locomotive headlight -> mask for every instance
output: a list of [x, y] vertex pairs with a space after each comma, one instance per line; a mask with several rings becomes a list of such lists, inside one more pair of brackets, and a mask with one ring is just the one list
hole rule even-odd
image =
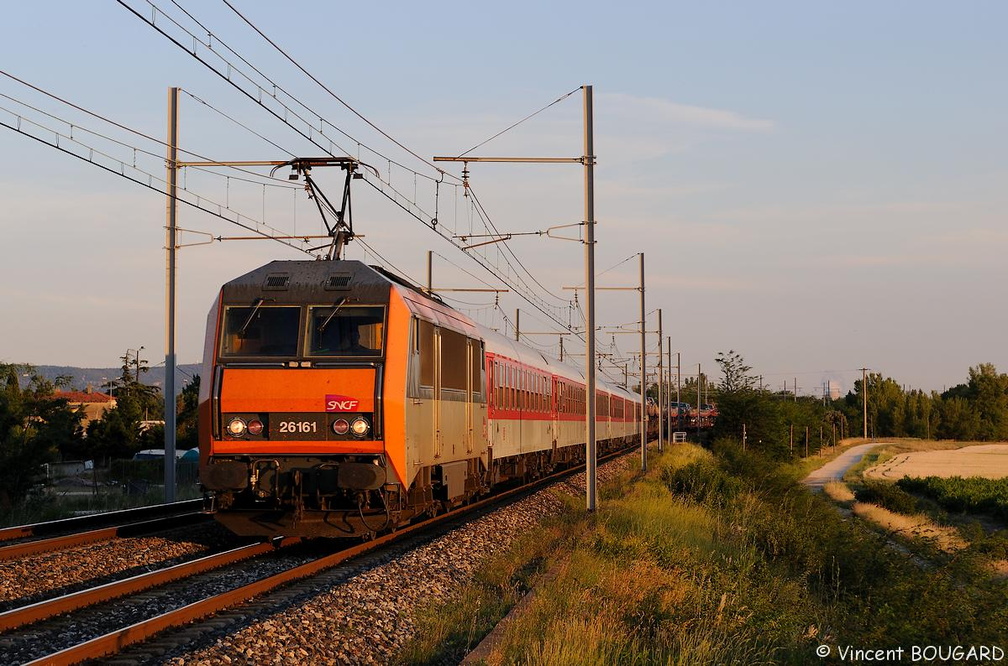
[[247, 430], [250, 435], [257, 436], [261, 435], [263, 431], [264, 427], [263, 422], [257, 419], [254, 419], [249, 422], [247, 426]]
[[358, 437], [363, 437], [367, 435], [370, 430], [370, 425], [367, 420], [362, 417], [356, 417], [350, 425], [353, 434]]
[[338, 419], [333, 422], [331, 427], [334, 433], [338, 435], [346, 435], [350, 428], [350, 424], [344, 419]]
[[228, 434], [234, 437], [243, 437], [248, 429], [246, 422], [239, 418], [233, 418], [227, 426]]

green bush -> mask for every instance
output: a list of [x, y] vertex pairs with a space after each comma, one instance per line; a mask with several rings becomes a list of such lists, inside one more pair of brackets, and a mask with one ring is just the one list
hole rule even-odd
[[909, 515], [914, 513], [918, 510], [916, 498], [911, 495], [898, 485], [880, 481], [869, 480], [864, 487], [855, 491], [855, 496], [858, 501], [875, 504], [897, 513]]
[[662, 470], [662, 481], [669, 490], [676, 496], [687, 497], [697, 502], [704, 503], [712, 502], [719, 503], [737, 494], [741, 489], [741, 483], [736, 479], [732, 478], [714, 462], [703, 460], [699, 460], [676, 469], [666, 468]]
[[959, 477], [942, 478], [931, 476], [922, 479], [905, 477], [896, 483], [901, 489], [931, 498], [948, 511], [974, 513], [986, 513], [1004, 520], [1008, 520], [1008, 479], [988, 479], [976, 477], [965, 478]]

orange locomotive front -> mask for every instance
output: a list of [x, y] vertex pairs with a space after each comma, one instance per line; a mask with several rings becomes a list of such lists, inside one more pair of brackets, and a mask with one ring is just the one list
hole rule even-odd
[[354, 261], [276, 261], [225, 284], [209, 316], [200, 401], [201, 483], [213, 493], [216, 517], [238, 534], [266, 536], [285, 535], [366, 536], [408, 522], [417, 512], [428, 511], [434, 498], [431, 484], [408, 479], [404, 412], [411, 313], [389, 276]]

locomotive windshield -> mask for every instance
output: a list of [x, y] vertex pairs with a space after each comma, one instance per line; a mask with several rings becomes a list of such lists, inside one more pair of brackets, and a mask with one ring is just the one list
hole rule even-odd
[[222, 356], [296, 356], [298, 340], [300, 316], [300, 308], [288, 306], [265, 306], [261, 299], [253, 305], [246, 307], [231, 306], [225, 308], [223, 332]]
[[309, 308], [309, 356], [380, 356], [382, 352], [384, 317], [384, 308], [380, 306], [350, 306], [339, 304], [333, 306]]

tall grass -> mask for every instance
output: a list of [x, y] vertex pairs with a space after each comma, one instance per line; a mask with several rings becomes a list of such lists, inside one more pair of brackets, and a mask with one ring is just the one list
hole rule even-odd
[[971, 556], [961, 554], [922, 569], [919, 557], [892, 547], [883, 535], [855, 521], [844, 520], [829, 501], [804, 489], [790, 472], [721, 442], [712, 453], [684, 444], [652, 458], [651, 471], [642, 477], [625, 477], [609, 487], [595, 514], [585, 514], [579, 499], [567, 500], [567, 511], [485, 568], [475, 584], [447, 607], [432, 607], [418, 619], [419, 636], [401, 657], [405, 663], [457, 662], [527, 588], [535, 590], [520, 611], [512, 615], [484, 661], [488, 664], [787, 664], [821, 663], [814, 651], [819, 644], [877, 647], [1003, 641], [1008, 623], [1005, 583], [983, 575]]

